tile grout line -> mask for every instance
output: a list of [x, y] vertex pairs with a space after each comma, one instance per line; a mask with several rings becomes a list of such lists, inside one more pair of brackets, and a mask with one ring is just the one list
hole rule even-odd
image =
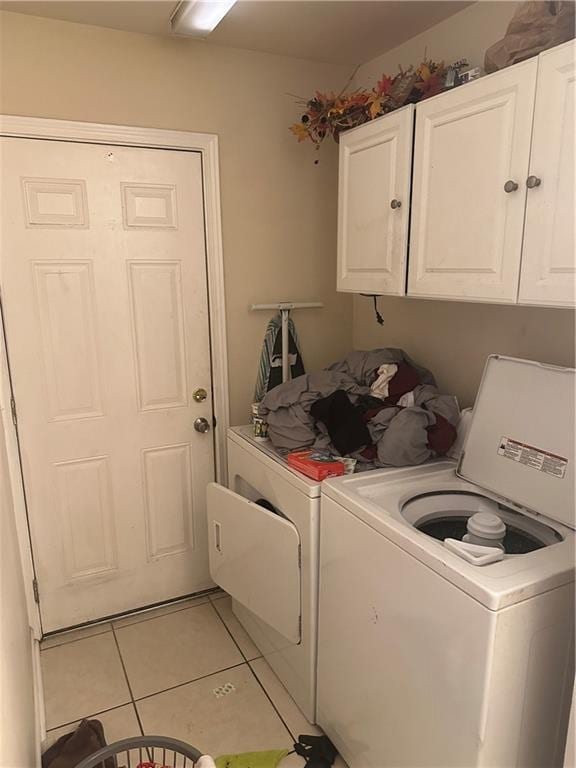
[[284, 718], [275, 704], [272, 698], [254, 670], [249, 662], [247, 662], [249, 669], [272, 706], [274, 710], [284, 726], [286, 730], [295, 743], [296, 739], [294, 735], [284, 719]]
[[41, 652], [49, 651], [56, 648], [66, 645], [68, 645], [95, 637], [99, 637], [112, 631], [112, 626], [110, 626], [110, 629], [102, 629], [102, 631], [91, 634], [84, 637], [77, 638], [65, 640], [45, 648], [42, 647], [42, 642], [41, 640], [40, 647]]
[[144, 731], [138, 708], [137, 708], [132, 689], [128, 676], [126, 668], [114, 627], [112, 625], [112, 632], [121, 663], [126, 682], [129, 692], [131, 701], [140, 730], [143, 737], [144, 735]]
[[248, 659], [246, 657], [239, 644], [236, 640], [223, 618], [218, 611], [214, 605], [211, 600], [210, 604], [213, 610], [220, 621], [224, 627], [229, 636], [232, 640], [245, 663], [248, 663]]
[[[223, 618], [215, 607], [213, 599], [209, 601], [213, 609], [224, 626], [224, 627], [235, 644], [238, 650], [244, 659], [246, 664], [270, 703], [272, 707], [292, 739], [295, 738], [264, 686], [250, 665], [250, 661], [254, 661], [258, 659], [249, 660], [243, 652]], [[262, 655], [256, 658], [263, 658]]]
[[244, 666], [248, 664], [245, 660], [240, 663], [216, 670], [207, 674], [179, 683], [169, 687], [140, 697], [134, 700], [135, 704], [139, 702], [176, 689], [195, 683], [221, 673]]
[[263, 654], [261, 652], [257, 657], [248, 658], [240, 646], [234, 635], [226, 623], [225, 619], [222, 617], [213, 602], [210, 602], [212, 606], [227, 632], [230, 637], [233, 641], [246, 663], [248, 663], [257, 659], [263, 658]]
[[63, 728], [67, 727], [76, 723], [80, 723], [84, 719], [91, 719], [110, 712], [121, 709], [127, 706], [129, 706], [134, 703], [131, 701], [123, 704], [116, 705], [107, 709], [102, 710], [73, 720], [46, 729], [47, 734], [53, 731]]
[[291, 738], [295, 741], [295, 736], [291, 731], [276, 705], [263, 684], [251, 666], [251, 662], [255, 661], [259, 659], [264, 659], [263, 655], [249, 660], [246, 656], [214, 604], [219, 598], [214, 598], [210, 597], [210, 603], [214, 610], [245, 661], [253, 676], [260, 687]]

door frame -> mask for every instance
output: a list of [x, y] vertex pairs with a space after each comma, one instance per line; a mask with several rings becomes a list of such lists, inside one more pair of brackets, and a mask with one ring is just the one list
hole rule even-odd
[[[228, 365], [220, 192], [219, 153], [218, 136], [214, 134], [84, 122], [0, 114], [0, 136], [95, 144], [108, 144], [133, 147], [195, 151], [201, 155], [207, 276], [209, 330], [214, 416], [215, 479], [222, 484], [227, 486], [227, 463], [226, 438], [229, 421]], [[20, 543], [25, 575], [33, 574], [34, 570], [28, 530], [27, 512], [24, 504], [17, 504], [17, 512]], [[30, 582], [26, 587], [32, 626], [39, 632], [38, 610]], [[10, 465], [21, 467], [17, 441], [11, 440], [8, 444]], [[0, 341], [0, 357], [10, 362], [3, 335]], [[5, 387], [12, 391], [7, 374], [3, 379], [2, 394], [6, 395]], [[0, 292], [2, 285], [2, 273], [0, 264]]]
[[1, 426], [4, 434], [0, 438], [5, 440], [8, 463], [8, 480], [13, 503], [13, 512], [15, 520], [29, 624], [36, 640], [40, 640], [42, 635], [39, 605], [36, 601], [34, 591], [35, 572], [24, 488], [17, 428], [12, 412], [12, 388], [7, 355], [5, 330], [2, 309], [2, 297], [0, 292], [0, 410], [2, 414]]

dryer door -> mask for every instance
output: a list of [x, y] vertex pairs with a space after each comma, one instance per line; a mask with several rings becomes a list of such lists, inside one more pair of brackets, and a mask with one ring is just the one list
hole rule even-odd
[[296, 527], [285, 518], [215, 483], [209, 483], [207, 490], [207, 504], [209, 535], [209, 559], [211, 576], [218, 585], [249, 610], [292, 642], [299, 643], [301, 630], [300, 537]]

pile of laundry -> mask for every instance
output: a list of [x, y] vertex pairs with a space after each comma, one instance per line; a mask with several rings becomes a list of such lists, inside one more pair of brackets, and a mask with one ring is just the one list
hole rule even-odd
[[342, 360], [321, 371], [300, 376], [275, 387], [267, 393], [259, 405], [259, 414], [268, 424], [268, 434], [273, 445], [281, 454], [307, 448], [355, 458], [363, 470], [371, 467], [417, 465], [435, 457], [446, 455], [456, 439], [460, 413], [456, 397], [439, 393], [431, 372], [412, 361], [403, 350], [390, 348], [367, 351], [354, 351]]

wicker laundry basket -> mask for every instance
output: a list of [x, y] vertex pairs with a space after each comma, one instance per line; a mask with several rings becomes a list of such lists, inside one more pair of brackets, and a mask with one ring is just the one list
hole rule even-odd
[[153, 736], [142, 736], [120, 740], [101, 749], [78, 764], [75, 768], [105, 768], [105, 761], [115, 757], [118, 768], [135, 768], [142, 763], [154, 763], [171, 768], [192, 768], [202, 755], [197, 749], [181, 741], [169, 737]]

